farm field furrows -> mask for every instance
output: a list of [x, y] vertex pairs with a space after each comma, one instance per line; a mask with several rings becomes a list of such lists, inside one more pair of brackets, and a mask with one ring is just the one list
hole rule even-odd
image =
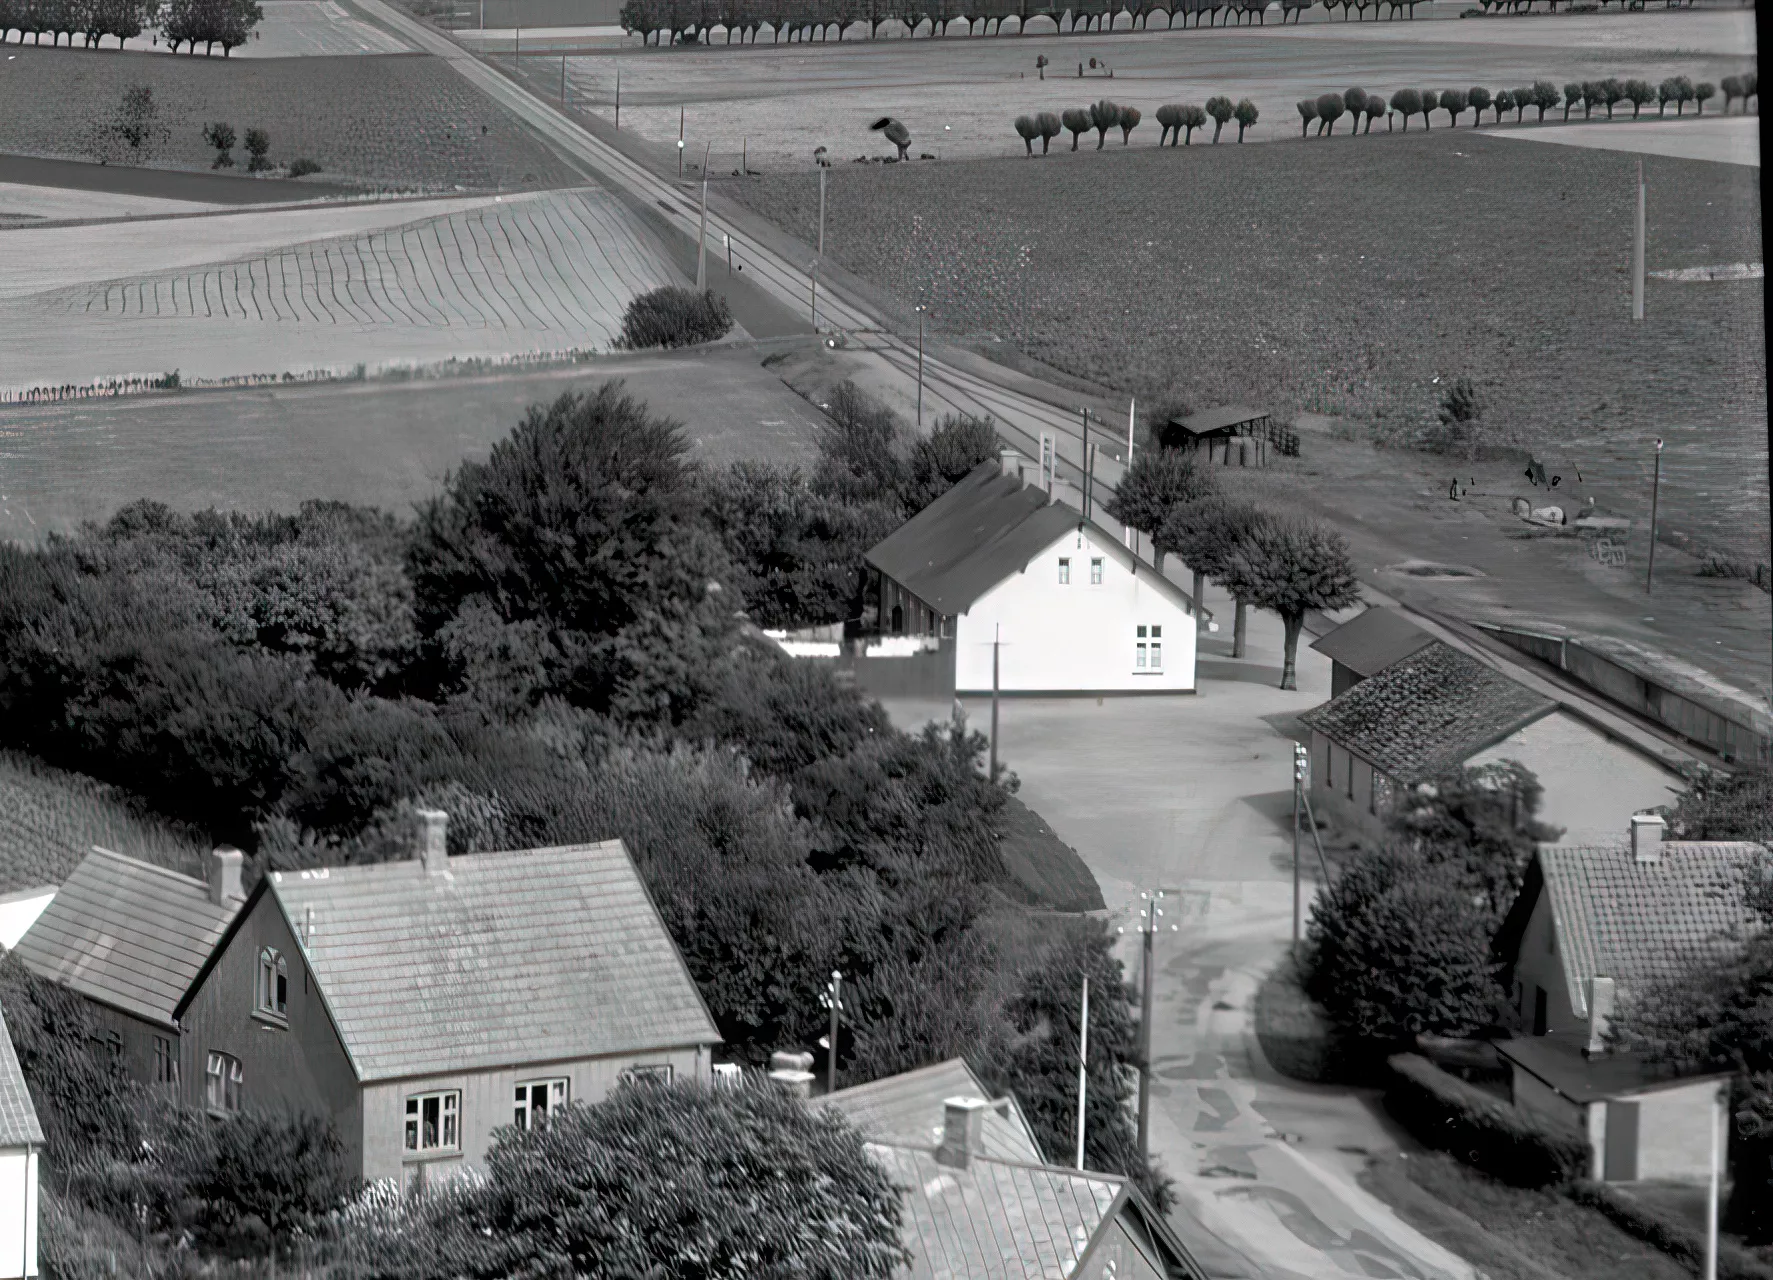
[[[664, 250], [624, 204], [600, 190], [585, 189], [470, 201], [470, 208], [319, 239], [325, 209], [291, 221], [311, 234], [253, 252], [126, 278], [88, 282], [0, 303], [0, 343], [11, 353], [3, 385], [16, 389], [121, 376], [163, 368], [200, 378], [423, 363], [451, 358], [609, 348], [620, 332], [622, 315], [633, 296], [681, 279]], [[398, 214], [399, 205], [339, 210], [360, 216]], [[60, 236], [63, 231], [48, 229], [14, 236]], [[243, 214], [233, 219], [268, 219], [275, 214]], [[160, 228], [201, 225], [167, 221]]]
[[[1240, 147], [1149, 148], [949, 164], [837, 167], [828, 182], [827, 255], [909, 303], [925, 303], [948, 334], [992, 334], [1057, 368], [1106, 386], [1144, 393], [1175, 385], [1198, 405], [1249, 400], [1286, 415], [1308, 408], [1372, 422], [1381, 438], [1404, 439], [1433, 417], [1448, 379], [1472, 377], [1488, 405], [1484, 424], [1500, 440], [1531, 447], [1565, 470], [1579, 468], [1647, 489], [1650, 437], [1667, 436], [1663, 516], [1731, 544], [1766, 550], [1766, 400], [1761, 281], [1650, 282], [1645, 323], [1629, 321], [1634, 157], [1606, 151], [1522, 144], [1469, 128]], [[1647, 158], [1649, 270], [1760, 261], [1759, 170], [1748, 166]], [[810, 243], [816, 234], [817, 184], [810, 173], [722, 182], [733, 195]]]
[[66, 773], [14, 752], [0, 752], [0, 894], [61, 883], [94, 844], [187, 874], [201, 874], [202, 847], [195, 835], [141, 814], [115, 788], [82, 776]]
[[[610, 121], [618, 64], [621, 72], [622, 129], [674, 150], [681, 109], [692, 160], [712, 142], [716, 174], [736, 169], [742, 148], [756, 169], [809, 167], [815, 147], [826, 146], [838, 161], [893, 152], [868, 126], [884, 113], [900, 118], [913, 136], [912, 155], [928, 151], [943, 160], [1021, 154], [1012, 122], [1016, 114], [1083, 106], [1103, 96], [1140, 109], [1145, 118], [1131, 145], [1151, 147], [1159, 136], [1154, 111], [1162, 103], [1201, 103], [1216, 94], [1251, 98], [1261, 111], [1251, 141], [1298, 137], [1297, 100], [1356, 85], [1388, 95], [1399, 88], [1510, 88], [1535, 82], [1641, 77], [1655, 84], [1674, 74], [1712, 82], [1753, 66], [1753, 16], [1747, 9], [1522, 17], [1458, 21], [1442, 3], [1422, 6], [1418, 21], [1318, 22], [1285, 26], [1239, 27], [1131, 34], [864, 40], [750, 47], [692, 46], [569, 60], [573, 102]], [[529, 66], [538, 92], [556, 93], [558, 63], [539, 57]], [[1113, 78], [1087, 67], [1092, 57], [1113, 68]], [[1044, 81], [1037, 73], [1036, 56], [1049, 59]]]
[[318, 180], [444, 191], [563, 185], [581, 180], [503, 109], [485, 98], [438, 59], [416, 54], [237, 60], [101, 50], [9, 46], [0, 66], [0, 152], [65, 159], [126, 161], [123, 144], [103, 136], [102, 128], [130, 85], [151, 86], [167, 135], [149, 161], [166, 167], [208, 170], [216, 153], [202, 138], [205, 123], [227, 120], [243, 138], [247, 127], [264, 127], [271, 135], [270, 159], [281, 165], [303, 156], [322, 165]]

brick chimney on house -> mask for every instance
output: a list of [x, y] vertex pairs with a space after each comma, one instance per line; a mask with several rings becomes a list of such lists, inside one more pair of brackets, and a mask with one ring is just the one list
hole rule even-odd
[[942, 1142], [934, 1154], [938, 1163], [957, 1168], [968, 1168], [971, 1156], [980, 1151], [984, 1118], [990, 1104], [987, 1100], [974, 1096], [959, 1096], [945, 1099], [944, 1128]]
[[1603, 1054], [1607, 1051], [1606, 1038], [1611, 1014], [1615, 1004], [1616, 986], [1612, 977], [1596, 976], [1589, 980], [1588, 989], [1589, 1032], [1585, 1054], [1591, 1057]]
[[796, 1096], [804, 1098], [810, 1097], [814, 1074], [810, 1069], [813, 1059], [811, 1053], [779, 1051], [772, 1054], [769, 1078]]
[[418, 855], [426, 875], [435, 875], [448, 872], [447, 836], [448, 816], [443, 810], [419, 809], [416, 814], [420, 825], [419, 832]]
[[1026, 483], [1024, 467], [1026, 462], [1015, 449], [1005, 448], [999, 451], [1000, 468], [1003, 475], [1015, 479], [1022, 484]]
[[1659, 863], [1661, 856], [1661, 847], [1666, 833], [1666, 821], [1656, 814], [1634, 814], [1630, 820], [1630, 839], [1634, 863], [1642, 865]]
[[243, 853], [236, 848], [224, 846], [215, 848], [210, 855], [208, 874], [208, 896], [213, 905], [224, 906], [242, 902], [245, 897], [242, 881]]

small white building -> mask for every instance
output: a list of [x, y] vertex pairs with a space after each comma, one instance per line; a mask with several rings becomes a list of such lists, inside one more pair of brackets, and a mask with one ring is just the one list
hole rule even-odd
[[1754, 920], [1744, 892], [1747, 878], [1773, 866], [1768, 850], [1754, 843], [1663, 841], [1663, 819], [1641, 814], [1630, 822], [1630, 839], [1607, 845], [1541, 845], [1525, 874], [1522, 888], [1493, 943], [1523, 1034], [1496, 1044], [1510, 1071], [1516, 1105], [1569, 1123], [1589, 1137], [1592, 1178], [1612, 1181], [1656, 1180], [1701, 1183], [1709, 1177], [1711, 1125], [1724, 1123], [1715, 1101], [1730, 1072], [1677, 1076], [1659, 1065], [1608, 1047], [1609, 1019], [1621, 994], [1676, 973], [1691, 960], [1735, 946]]
[[17, 890], [0, 896], [0, 949], [12, 950], [53, 900], [57, 892], [56, 885]]
[[39, 1163], [44, 1136], [3, 1017], [0, 1012], [0, 1280], [37, 1276]]
[[878, 575], [881, 631], [887, 635], [922, 636], [952, 655], [955, 694], [988, 694], [995, 685], [1001, 692], [1020, 694], [1175, 694], [1195, 692], [1196, 606], [1189, 594], [1123, 545], [1120, 539], [1022, 478], [1016, 455], [1007, 451], [1001, 464], [983, 464], [869, 552], [866, 561]]

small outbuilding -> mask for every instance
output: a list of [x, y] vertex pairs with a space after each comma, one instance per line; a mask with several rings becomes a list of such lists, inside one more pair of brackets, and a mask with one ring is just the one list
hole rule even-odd
[[1395, 610], [1374, 605], [1315, 641], [1310, 647], [1332, 660], [1331, 694], [1335, 698], [1366, 678], [1375, 674], [1432, 643], [1434, 636]]
[[2, 1013], [0, 1016], [0, 1280], [37, 1276], [39, 1159], [45, 1138]]
[[[1206, 449], [1209, 463], [1217, 452], [1222, 463], [1229, 465], [1234, 457], [1243, 465], [1265, 465], [1270, 444], [1282, 445], [1280, 453], [1297, 453], [1296, 444], [1289, 450], [1279, 438], [1268, 411], [1243, 405], [1226, 405], [1185, 416], [1172, 418], [1157, 429], [1157, 443], [1166, 448]], [[1288, 440], [1296, 439], [1286, 432]]]

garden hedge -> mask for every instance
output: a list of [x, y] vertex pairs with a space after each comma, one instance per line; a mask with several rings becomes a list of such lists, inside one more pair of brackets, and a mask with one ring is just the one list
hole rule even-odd
[[[1572, 1200], [1599, 1210], [1625, 1231], [1697, 1271], [1703, 1264], [1706, 1246], [1703, 1237], [1682, 1222], [1657, 1211], [1654, 1207], [1601, 1183], [1579, 1179], [1570, 1185], [1567, 1192]], [[1718, 1280], [1773, 1280], [1773, 1266], [1731, 1242], [1720, 1239], [1717, 1270]]]
[[1586, 1172], [1590, 1152], [1585, 1138], [1574, 1129], [1528, 1114], [1492, 1095], [1445, 1072], [1418, 1054], [1397, 1054], [1387, 1060], [1393, 1076], [1384, 1099], [1390, 1112], [1426, 1145], [1458, 1157], [1501, 1182], [1531, 1188], [1569, 1182]]
[[665, 286], [632, 299], [624, 316], [620, 345], [632, 351], [660, 347], [673, 348], [718, 340], [732, 328], [732, 316], [725, 298], [710, 291], [701, 293], [681, 287]]

